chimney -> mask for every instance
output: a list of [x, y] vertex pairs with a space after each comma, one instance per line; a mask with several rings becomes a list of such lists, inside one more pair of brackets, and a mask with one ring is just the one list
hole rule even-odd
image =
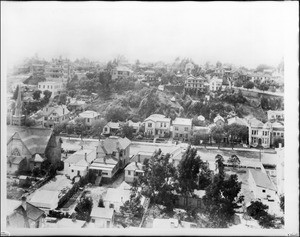
[[27, 198], [24, 196], [21, 198], [22, 202], [21, 204], [25, 211], [27, 208]]
[[135, 161], [135, 165], [138, 169], [137, 161]]

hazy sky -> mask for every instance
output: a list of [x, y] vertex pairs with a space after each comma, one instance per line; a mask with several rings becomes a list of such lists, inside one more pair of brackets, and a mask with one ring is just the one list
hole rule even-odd
[[248, 3], [239, 2], [213, 3], [198, 2], [160, 3], [120, 3], [116, 2], [106, 3], [81, 2], [77, 3], [51, 2], [42, 3], [34, 2], [2, 2], [2, 37], [8, 62], [15, 62], [25, 57], [30, 57], [37, 53], [39, 57], [47, 59], [61, 55], [73, 60], [77, 58], [86, 57], [93, 60], [107, 61], [119, 55], [124, 55], [131, 61], [138, 59], [142, 61], [160, 61], [171, 62], [177, 57], [190, 57], [197, 63], [202, 64], [208, 61], [214, 63], [218, 60], [239, 65], [254, 67], [261, 63], [277, 65], [283, 56], [284, 37], [284, 2]]

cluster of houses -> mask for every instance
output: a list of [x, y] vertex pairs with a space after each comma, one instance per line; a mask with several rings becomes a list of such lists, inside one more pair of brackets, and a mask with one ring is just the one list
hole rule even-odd
[[[103, 140], [88, 139], [84, 140], [76, 138], [59, 138], [54, 136], [52, 129], [42, 128], [26, 128], [14, 133], [8, 141], [7, 146], [8, 150], [7, 161], [8, 173], [13, 174], [18, 170], [29, 171], [47, 160], [53, 164], [63, 161], [64, 168], [56, 178], [47, 183], [26, 197], [23, 196], [22, 201], [8, 200], [15, 205], [13, 210], [9, 210], [7, 222], [10, 227], [17, 227], [34, 228], [47, 227], [46, 217], [50, 211], [56, 209], [60, 200], [69, 189], [78, 181], [92, 173], [96, 178], [92, 185], [99, 186], [103, 182], [112, 182], [118, 172], [124, 172], [124, 181], [118, 188], [108, 188], [103, 200], [105, 207], [94, 206], [91, 212], [91, 221], [87, 223], [83, 221], [64, 218], [58, 221], [55, 227], [73, 227], [79, 228], [91, 226], [103, 228], [109, 228], [114, 226], [114, 220], [115, 212], [119, 212], [121, 207], [125, 201], [130, 199], [130, 184], [138, 177], [144, 174], [143, 163], [145, 159], [150, 159], [158, 149], [161, 149], [161, 155], [169, 153], [171, 161], [177, 166], [185, 151], [185, 147], [173, 144], [133, 143], [128, 139], [115, 136], [110, 136]], [[283, 178], [279, 170], [277, 186], [273, 182], [260, 161], [241, 159], [239, 168], [246, 168], [249, 172], [247, 186], [243, 187], [249, 191], [248, 202], [259, 199], [268, 205], [278, 201], [278, 195], [283, 191], [277, 187], [282, 186]], [[178, 202], [182, 205], [200, 205], [199, 200], [181, 198]], [[153, 221], [153, 228], [157, 228], [162, 221]], [[176, 224], [171, 228], [181, 228], [185, 226]], [[225, 166], [231, 166], [230, 162], [225, 161]], [[78, 146], [71, 145], [75, 142]], [[282, 162], [282, 156], [278, 164]], [[146, 202], [144, 197], [142, 203]], [[64, 153], [60, 154], [63, 149]], [[199, 197], [204, 195], [201, 193]]]

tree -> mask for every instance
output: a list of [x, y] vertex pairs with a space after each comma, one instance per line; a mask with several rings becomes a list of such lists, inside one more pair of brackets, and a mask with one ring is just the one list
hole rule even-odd
[[109, 121], [116, 122], [121, 121], [125, 121], [128, 116], [128, 113], [126, 109], [122, 107], [118, 106], [111, 106], [106, 113], [106, 120]]
[[213, 171], [209, 169], [209, 163], [207, 162], [202, 162], [200, 165], [199, 177], [198, 188], [198, 189], [203, 190], [205, 189], [211, 184], [213, 176]]
[[244, 88], [251, 89], [253, 89], [255, 85], [252, 81], [248, 81], [244, 86]]
[[78, 219], [83, 220], [88, 220], [90, 216], [91, 211], [93, 206], [93, 202], [92, 198], [88, 196], [85, 196], [81, 198], [80, 201], [75, 208], [76, 214], [77, 212]]
[[178, 166], [178, 185], [179, 187], [177, 191], [183, 195], [192, 196], [194, 189], [198, 188], [198, 176], [201, 164], [203, 162], [197, 154], [197, 149], [189, 147], [184, 154]]
[[100, 119], [102, 120], [97, 120], [92, 123], [91, 128], [92, 134], [95, 136], [100, 136], [103, 130], [103, 128], [107, 123], [108, 122], [104, 119]]
[[59, 124], [55, 124], [53, 131], [55, 135], [59, 135], [60, 133], [66, 129], [67, 123], [63, 123]]
[[46, 90], [42, 93], [44, 94], [44, 99], [48, 99], [49, 100], [51, 98], [52, 92], [48, 90]]
[[211, 130], [211, 135], [215, 142], [219, 144], [219, 147], [222, 140], [223, 140], [225, 136], [225, 132], [223, 127], [214, 126]]
[[231, 165], [235, 168], [240, 164], [240, 160], [236, 155], [233, 155], [228, 159], [228, 163], [233, 164]]
[[134, 225], [134, 219], [137, 218], [141, 218], [143, 214], [143, 207], [141, 204], [141, 194], [132, 189], [131, 192], [130, 199], [125, 202], [120, 208], [120, 211], [123, 216], [127, 216], [126, 223], [128, 225]]
[[208, 227], [221, 228], [227, 227], [229, 223], [233, 222], [233, 217], [235, 213], [235, 209], [239, 206], [237, 204], [238, 200], [237, 196], [241, 189], [241, 182], [238, 182], [237, 175], [230, 175], [229, 179], [225, 180], [224, 176], [219, 173], [215, 175], [212, 182], [206, 189], [206, 193], [203, 198], [204, 206], [204, 212], [207, 216], [210, 222]]
[[40, 100], [41, 95], [42, 91], [41, 90], [37, 90], [33, 92], [33, 99], [36, 100]]
[[65, 105], [67, 101], [67, 94], [65, 93], [63, 93], [59, 95], [59, 100], [58, 104], [62, 104]]
[[283, 212], [285, 212], [285, 197], [286, 196], [282, 195], [280, 197], [280, 207]]
[[252, 217], [257, 220], [259, 220], [261, 217], [266, 215], [267, 214], [268, 206], [259, 201], [252, 201], [250, 206], [247, 209], [247, 213]]
[[283, 148], [284, 146], [284, 138], [280, 137], [281, 136], [276, 136], [273, 141], [273, 146], [277, 148], [279, 147], [279, 144], [281, 144]]
[[224, 159], [222, 155], [218, 154], [217, 154], [215, 158], [216, 170], [218, 170], [218, 173], [223, 177], [225, 176], [224, 169]]
[[134, 129], [133, 127], [128, 125], [129, 124], [125, 124], [122, 128], [121, 133], [122, 133], [122, 137], [126, 137], [131, 140], [133, 137]]
[[28, 127], [31, 127], [35, 125], [36, 124], [34, 119], [33, 119], [26, 117], [25, 120], [24, 125]]
[[69, 96], [73, 98], [75, 96], [76, 92], [75, 90], [69, 90], [68, 93]]
[[175, 178], [176, 169], [173, 164], [169, 162], [170, 154], [161, 155], [161, 150], [159, 150], [149, 159], [144, 160], [144, 169], [145, 171], [144, 176], [139, 176], [139, 180], [137, 180], [141, 183], [142, 189], [142, 194], [146, 197], [150, 198], [151, 202], [164, 205], [166, 207], [166, 211], [172, 211], [174, 207], [174, 196], [173, 192], [175, 189], [173, 185]]

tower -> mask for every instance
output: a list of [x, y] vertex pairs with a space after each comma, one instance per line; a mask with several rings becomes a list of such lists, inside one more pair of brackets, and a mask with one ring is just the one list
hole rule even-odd
[[22, 87], [18, 86], [18, 96], [16, 101], [15, 110], [15, 111], [11, 118], [11, 125], [21, 126], [23, 125], [25, 120], [25, 116], [23, 115], [22, 114], [22, 103], [21, 92], [21, 88]]

